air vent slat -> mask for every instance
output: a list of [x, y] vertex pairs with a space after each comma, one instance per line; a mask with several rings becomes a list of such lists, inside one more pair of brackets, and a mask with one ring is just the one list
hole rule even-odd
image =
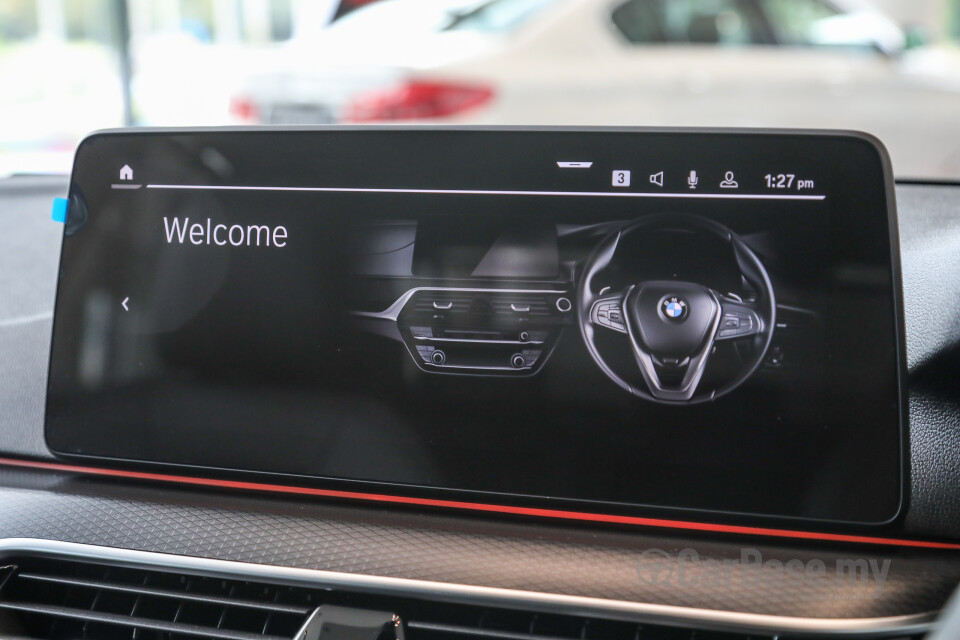
[[95, 580], [21, 572], [17, 575], [20, 579], [52, 583], [63, 585], [92, 588], [150, 596], [167, 598], [226, 606], [300, 615], [305, 615], [311, 612], [313, 608], [274, 603], [208, 595], [154, 588], [135, 585], [128, 585]]
[[118, 614], [112, 614], [52, 605], [43, 605], [13, 602], [0, 602], [0, 609], [24, 613], [77, 620], [86, 623], [101, 623], [105, 624], [207, 638], [215, 640], [290, 640], [279, 636], [265, 636], [258, 633], [241, 632], [187, 624], [140, 618], [134, 618]]

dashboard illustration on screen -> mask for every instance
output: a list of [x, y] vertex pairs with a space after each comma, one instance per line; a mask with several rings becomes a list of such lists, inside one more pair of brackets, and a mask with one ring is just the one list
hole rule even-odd
[[610, 513], [710, 513], [751, 520], [787, 518], [878, 525], [898, 516], [902, 486], [902, 322], [888, 164], [879, 145], [857, 134], [566, 130], [333, 129], [110, 132], [90, 137], [78, 150], [66, 221], [52, 350], [46, 431], [49, 446], [61, 456], [220, 474], [255, 474], [310, 485], [520, 505], [550, 504]]
[[[595, 364], [611, 381], [633, 395], [654, 402], [684, 404], [715, 399], [741, 385], [764, 362], [776, 325], [775, 291], [761, 259], [734, 231], [705, 217], [681, 213], [659, 214], [580, 225], [558, 224], [547, 219], [458, 218], [454, 229], [447, 220], [374, 221], [358, 236], [350, 287], [361, 290], [382, 278], [411, 278], [416, 274], [473, 286], [412, 286], [382, 311], [354, 311], [358, 327], [404, 344], [415, 364], [426, 373], [472, 376], [534, 376], [543, 370], [565, 330], [581, 338]], [[801, 339], [818, 343], [819, 310], [794, 308], [808, 320]], [[513, 281], [541, 282], [542, 288], [517, 288]], [[771, 356], [767, 367], [782, 367], [782, 357]], [[561, 264], [561, 245], [567, 261]]]

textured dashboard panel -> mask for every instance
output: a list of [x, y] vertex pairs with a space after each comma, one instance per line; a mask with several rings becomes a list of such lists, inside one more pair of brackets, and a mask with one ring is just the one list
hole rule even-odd
[[[960, 344], [960, 186], [899, 185], [897, 191], [901, 246], [908, 362], [911, 373], [940, 354]], [[937, 313], [929, 313], [930, 301], [936, 301]]]
[[947, 532], [960, 532], [960, 416], [960, 365], [950, 364], [926, 370], [922, 378], [916, 382], [916, 390], [911, 392], [911, 471], [912, 481], [911, 502], [905, 525], [912, 531], [921, 534], [942, 535]]
[[[915, 614], [940, 609], [960, 577], [960, 555], [853, 548], [846, 550], [751, 543], [745, 548], [736, 543], [543, 525], [453, 517], [399, 510], [377, 510], [312, 502], [284, 501], [102, 481], [44, 471], [0, 471], [0, 538], [31, 537], [235, 561], [639, 602], [774, 615], [840, 619]], [[791, 559], [805, 567], [818, 560], [826, 567], [821, 578], [784, 572]], [[837, 561], [852, 561], [867, 573], [838, 573]], [[760, 561], [737, 565], [743, 553]], [[885, 573], [880, 581], [871, 566]]]
[[0, 218], [4, 231], [0, 236], [0, 449], [18, 454], [49, 457], [43, 438], [43, 419], [52, 317], [62, 232], [62, 226], [50, 220], [51, 198], [66, 194], [66, 181], [61, 178], [41, 178], [25, 177], [0, 181]]

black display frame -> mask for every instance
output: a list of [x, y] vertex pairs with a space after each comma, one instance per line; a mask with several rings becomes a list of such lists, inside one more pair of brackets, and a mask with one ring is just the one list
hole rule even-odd
[[[612, 515], [637, 513], [667, 515], [694, 514], [718, 521], [815, 523], [838, 528], [873, 528], [891, 525], [904, 516], [909, 484], [909, 455], [906, 339], [900, 261], [900, 246], [891, 161], [881, 142], [868, 134], [851, 131], [688, 128], [584, 127], [477, 127], [443, 126], [416, 127], [371, 125], [346, 127], [334, 126], [298, 127], [227, 127], [118, 129], [94, 132], [80, 144], [75, 162], [80, 160], [80, 151], [87, 142], [104, 136], [155, 135], [182, 136], [196, 134], [262, 133], [305, 134], [332, 132], [413, 132], [490, 133], [642, 134], [698, 136], [733, 135], [825, 137], [854, 139], [870, 145], [876, 153], [882, 168], [890, 253], [891, 298], [895, 316], [893, 324], [896, 350], [900, 445], [899, 495], [896, 512], [888, 518], [873, 522], [853, 521], [840, 518], [810, 518], [772, 514], [596, 501], [447, 488], [428, 487], [398, 483], [323, 477], [257, 470], [234, 469], [215, 466], [187, 465], [130, 458], [89, 455], [51, 444], [49, 423], [45, 421], [45, 437], [51, 452], [66, 459], [88, 462], [108, 460], [121, 468], [151, 468], [178, 471], [188, 470], [208, 476], [226, 478], [248, 478], [252, 476], [285, 480], [296, 479], [306, 486], [359, 487], [372, 493], [383, 493], [386, 487], [399, 489], [399, 495], [448, 497], [492, 499], [492, 505], [503, 504], [507, 512], [510, 505], [537, 506], [549, 500], [551, 504], [575, 508], [586, 505]], [[69, 197], [73, 207], [78, 201], [77, 185], [71, 180]], [[58, 301], [63, 278], [57, 278]], [[53, 349], [51, 345], [51, 367], [53, 367]]]

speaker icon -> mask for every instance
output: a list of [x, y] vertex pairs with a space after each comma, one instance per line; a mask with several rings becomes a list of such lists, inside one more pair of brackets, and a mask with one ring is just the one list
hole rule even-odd
[[650, 175], [649, 178], [650, 183], [654, 184], [660, 187], [663, 187], [664, 173], [665, 172], [661, 171]]

